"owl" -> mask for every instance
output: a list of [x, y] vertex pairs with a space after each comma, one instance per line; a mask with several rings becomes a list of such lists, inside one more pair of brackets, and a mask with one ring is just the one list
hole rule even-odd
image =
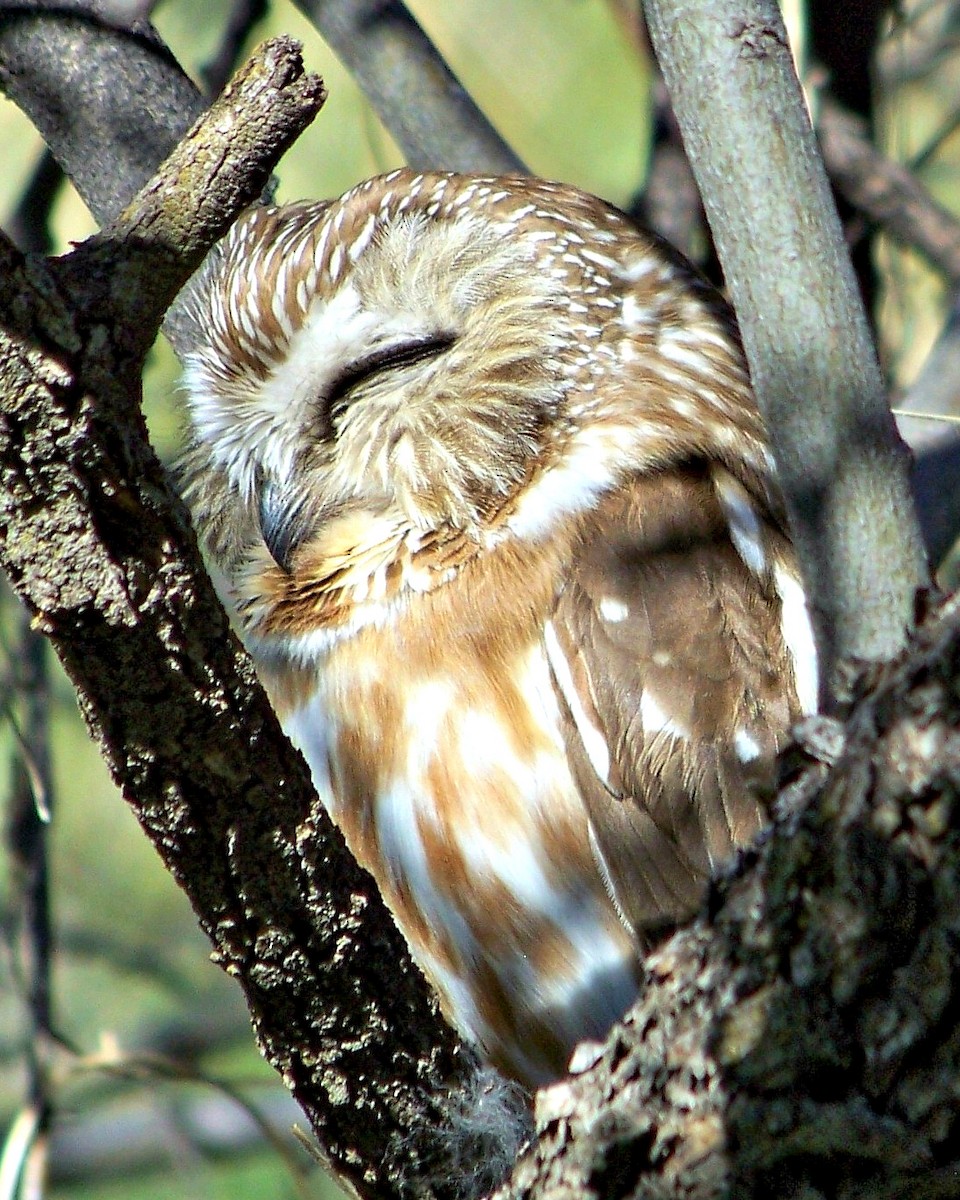
[[564, 1072], [577, 1043], [602, 1037], [638, 992], [640, 952], [700, 905], [709, 879], [764, 826], [761, 795], [791, 723], [817, 702], [814, 642], [770, 454], [733, 320], [723, 300], [678, 256], [605, 203], [569, 186], [525, 178], [488, 178], [399, 170], [360, 184], [335, 201], [254, 208], [235, 225], [208, 262], [191, 306], [198, 342], [184, 371], [191, 432], [184, 483], [211, 570], [290, 738], [306, 757], [319, 793], [356, 857], [372, 874], [449, 1018], [490, 1062], [532, 1089]]

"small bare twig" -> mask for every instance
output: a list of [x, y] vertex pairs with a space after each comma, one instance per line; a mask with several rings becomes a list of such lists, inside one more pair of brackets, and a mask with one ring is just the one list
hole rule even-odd
[[182, 1084], [196, 1084], [212, 1090], [244, 1113], [264, 1143], [270, 1147], [284, 1165], [295, 1193], [303, 1200], [313, 1200], [316, 1191], [310, 1186], [309, 1173], [289, 1137], [283, 1134], [245, 1094], [241, 1083], [156, 1054], [130, 1053], [108, 1044], [95, 1053], [77, 1056], [71, 1060], [66, 1072], [67, 1077], [75, 1079], [90, 1074], [102, 1074], [118, 1079], [149, 1083], [164, 1081]]

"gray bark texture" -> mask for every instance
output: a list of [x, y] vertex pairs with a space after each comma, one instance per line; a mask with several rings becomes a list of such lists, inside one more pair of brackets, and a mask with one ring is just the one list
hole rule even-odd
[[821, 703], [828, 710], [845, 697], [848, 681], [867, 663], [885, 660], [900, 651], [913, 620], [916, 591], [927, 582], [921, 535], [910, 491], [908, 454], [897, 433], [828, 183], [793, 64], [777, 0], [644, 0], [647, 23], [700, 190], [739, 323], [757, 397], [768, 426], [800, 563], [808, 587], [821, 662]]
[[265, 50], [119, 218], [67, 257], [49, 263], [25, 258], [5, 239], [0, 246], [0, 562], [75, 683], [86, 720], [142, 826], [191, 900], [220, 965], [243, 985], [260, 1045], [308, 1115], [331, 1166], [364, 1195], [401, 1194], [427, 1171], [415, 1132], [443, 1124], [459, 1078], [472, 1071], [472, 1061], [446, 1025], [369, 877], [354, 863], [314, 794], [305, 765], [286, 741], [203, 571], [187, 514], [150, 448], [139, 408], [140, 371], [164, 311], [209, 247], [244, 205], [258, 196], [278, 155], [314, 115], [324, 98], [320, 80], [303, 73], [297, 48], [280, 39]]

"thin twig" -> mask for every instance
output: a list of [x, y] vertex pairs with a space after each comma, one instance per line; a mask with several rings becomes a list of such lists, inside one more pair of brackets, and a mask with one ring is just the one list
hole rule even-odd
[[183, 1084], [197, 1084], [213, 1090], [226, 1098], [247, 1116], [263, 1140], [282, 1161], [297, 1194], [303, 1200], [313, 1200], [314, 1190], [310, 1187], [309, 1174], [287, 1137], [282, 1134], [244, 1094], [240, 1083], [158, 1055], [141, 1053], [126, 1053], [114, 1048], [107, 1048], [99, 1052], [77, 1057], [70, 1066], [70, 1073], [75, 1076], [92, 1073], [102, 1073], [117, 1079], [152, 1082], [163, 1080]]
[[220, 93], [242, 60], [245, 45], [249, 42], [255, 28], [263, 19], [267, 11], [267, 0], [234, 0], [225, 28], [215, 54], [200, 69], [199, 74], [206, 94], [214, 98]]
[[[16, 927], [15, 948], [17, 971], [30, 1030], [26, 1053], [27, 1077], [26, 1105], [35, 1116], [35, 1126], [28, 1155], [24, 1159], [23, 1195], [41, 1193], [46, 1171], [47, 1138], [53, 1107], [50, 1073], [50, 1058], [55, 1039], [52, 1022], [51, 991], [52, 929], [49, 903], [50, 883], [48, 853], [48, 831], [54, 803], [49, 744], [49, 682], [47, 674], [45, 640], [32, 629], [27, 611], [18, 603], [15, 618], [16, 635], [11, 658], [14, 692], [11, 701], [12, 724], [20, 752], [13, 755], [7, 835], [13, 885], [11, 908]], [[19, 720], [14, 709], [20, 708]]]
[[32, 1105], [28, 1105], [19, 1111], [8, 1128], [0, 1150], [0, 1200], [18, 1200], [20, 1193], [20, 1184], [28, 1168], [28, 1160], [39, 1135], [40, 1115]]
[[894, 162], [877, 150], [867, 135], [862, 121], [824, 95], [821, 105], [818, 132], [825, 163], [834, 183], [852, 204], [899, 241], [917, 250], [954, 285], [960, 284], [960, 222], [939, 204], [908, 169]]

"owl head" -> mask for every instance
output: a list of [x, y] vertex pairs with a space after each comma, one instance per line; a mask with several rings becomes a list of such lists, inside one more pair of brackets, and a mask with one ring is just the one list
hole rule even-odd
[[402, 171], [366, 181], [335, 201], [253, 209], [230, 231], [207, 265], [193, 296], [192, 319], [200, 337], [185, 374], [194, 438], [187, 460], [188, 491], [213, 561], [241, 594], [243, 572], [273, 570], [290, 575], [298, 562], [336, 564], [366, 545], [403, 544], [415, 557], [423, 540], [457, 542], [460, 556], [506, 537], [544, 537], [628, 473], [698, 454], [735, 462], [764, 490], [769, 461], [733, 327], [722, 302], [677, 257], [606, 204], [571, 187], [523, 178], [487, 178]]

